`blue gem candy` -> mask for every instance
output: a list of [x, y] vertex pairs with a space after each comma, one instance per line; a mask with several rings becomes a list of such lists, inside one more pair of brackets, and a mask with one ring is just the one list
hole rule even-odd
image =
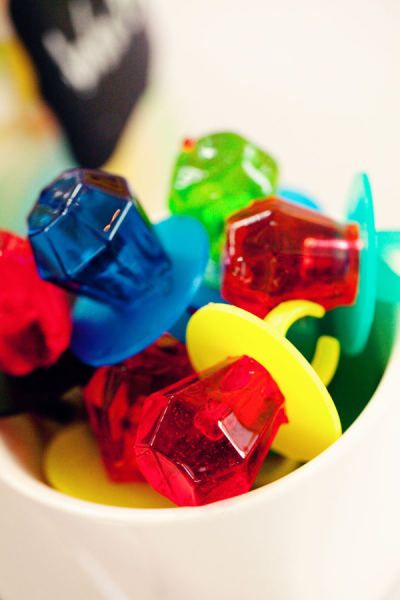
[[141, 302], [155, 291], [166, 292], [171, 284], [169, 275], [171, 263], [138, 200], [132, 195], [124, 178], [96, 170], [74, 169], [63, 173], [44, 189], [28, 218], [29, 236], [40, 274], [45, 279], [53, 282], [74, 293], [87, 296], [111, 304], [122, 306], [129, 305], [130, 310], [140, 300]]
[[158, 339], [163, 332], [173, 330], [174, 325], [191, 304], [202, 282], [208, 260], [209, 241], [207, 232], [202, 224], [192, 217], [180, 216], [173, 216], [155, 225], [155, 230], [171, 260], [171, 287], [163, 294], [157, 290], [144, 302], [140, 303], [132, 310], [127, 309], [122, 311], [116, 307], [84, 298], [78, 298], [73, 311], [74, 326], [71, 344], [72, 351], [84, 362], [94, 366], [114, 364], [136, 354]]

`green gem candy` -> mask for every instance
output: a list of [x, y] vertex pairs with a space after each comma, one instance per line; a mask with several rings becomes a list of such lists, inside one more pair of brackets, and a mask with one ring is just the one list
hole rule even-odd
[[187, 139], [183, 142], [182, 149], [177, 159], [173, 173], [169, 202], [169, 207], [172, 213], [190, 215], [200, 220], [207, 229], [210, 239], [210, 260], [206, 275], [206, 282], [214, 287], [220, 287], [220, 264], [221, 254], [225, 241], [225, 221], [232, 214], [245, 207], [253, 200], [264, 198], [275, 192], [278, 178], [278, 166], [273, 158], [250, 142], [235, 133], [216, 133], [196, 140]]

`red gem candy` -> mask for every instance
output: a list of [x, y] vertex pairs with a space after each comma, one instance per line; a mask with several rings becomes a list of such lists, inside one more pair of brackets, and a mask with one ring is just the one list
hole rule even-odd
[[84, 390], [84, 396], [91, 425], [99, 444], [104, 464], [111, 479], [121, 482], [143, 479], [137, 466], [134, 446], [138, 424], [141, 417], [143, 401], [148, 395], [185, 377], [193, 372], [185, 346], [170, 336], [164, 335], [155, 343], [139, 354], [117, 365], [102, 367], [97, 370]]
[[283, 301], [300, 298], [320, 303], [327, 309], [349, 305], [355, 301], [358, 286], [360, 241], [358, 226], [353, 223], [342, 225], [315, 211], [295, 205], [279, 198], [269, 198], [255, 203], [234, 215], [227, 222], [227, 240], [222, 295], [226, 300], [263, 318], [275, 306]]
[[0, 371], [15, 375], [25, 375], [39, 367], [47, 367], [55, 363], [69, 345], [72, 327], [68, 297], [65, 292], [42, 280], [38, 274], [29, 242], [11, 233], [0, 231], [0, 345]]
[[284, 399], [278, 387], [266, 369], [253, 359], [245, 356], [239, 359], [207, 371], [199, 375], [193, 375], [147, 398], [145, 402], [137, 436], [136, 449], [138, 465], [148, 482], [159, 492], [179, 505], [202, 505], [249, 491], [281, 423], [287, 422], [283, 407]]

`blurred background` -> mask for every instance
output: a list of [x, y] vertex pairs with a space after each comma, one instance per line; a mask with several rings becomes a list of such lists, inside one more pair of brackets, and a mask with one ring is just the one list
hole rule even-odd
[[182, 137], [199, 135], [218, 130], [235, 130], [253, 140], [279, 159], [283, 182], [311, 193], [339, 216], [353, 172], [362, 169], [370, 172], [377, 202], [377, 219], [380, 227], [392, 227], [395, 216], [400, 219], [396, 176], [400, 146], [400, 40], [399, 36], [400, 4], [395, 0], [338, 0], [334, 4], [317, 0], [245, 0], [179, 0], [138, 2], [134, 0], [0, 0], [0, 225], [23, 232], [25, 216], [39, 189], [62, 169], [73, 164], [104, 166], [127, 175], [145, 207], [153, 214], [165, 206], [170, 170]]

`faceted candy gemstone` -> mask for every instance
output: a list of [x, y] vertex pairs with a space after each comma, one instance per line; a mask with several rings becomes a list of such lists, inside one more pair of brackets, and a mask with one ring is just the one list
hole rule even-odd
[[142, 301], [156, 289], [161, 290], [169, 286], [168, 274], [170, 269], [170, 262], [139, 202], [131, 194], [125, 179], [96, 170], [74, 169], [63, 173], [43, 190], [28, 219], [30, 239], [41, 276], [75, 293], [89, 296], [109, 304], [134, 306], [135, 302]]
[[185, 345], [165, 334], [155, 343], [139, 354], [117, 365], [98, 368], [85, 390], [84, 397], [91, 425], [99, 444], [104, 464], [111, 478], [115, 481], [129, 481], [143, 479], [137, 466], [134, 447], [144, 399], [150, 394], [179, 380], [193, 373], [187, 354]]
[[228, 221], [222, 294], [226, 300], [263, 318], [275, 306], [284, 301], [292, 299], [304, 299], [319, 303], [327, 309], [349, 305], [355, 301], [358, 286], [360, 242], [358, 225], [353, 223], [342, 225], [316, 211], [295, 205], [278, 198], [270, 198], [257, 202], [232, 216]]
[[219, 287], [221, 252], [225, 241], [224, 230], [226, 218], [238, 210], [248, 205], [252, 199], [267, 197], [275, 191], [278, 178], [278, 166], [273, 158], [250, 142], [235, 133], [218, 133], [194, 140], [185, 140], [175, 165], [172, 179], [169, 204], [172, 213], [190, 215], [199, 219], [207, 229], [211, 245], [211, 256], [207, 276], [208, 282], [216, 287]]
[[0, 371], [18, 376], [27, 374], [39, 367], [48, 367], [56, 361], [69, 345], [72, 327], [67, 295], [56, 287], [44, 281], [39, 277], [32, 252], [28, 241], [8, 232], [0, 231], [0, 356]]
[[253, 359], [244, 356], [236, 360], [225, 363], [198, 375], [193, 375], [148, 397], [145, 402], [137, 435], [136, 452], [138, 465], [147, 481], [159, 492], [179, 505], [202, 505], [246, 492], [250, 489], [277, 432], [281, 424], [287, 421], [283, 407], [284, 399], [277, 385], [266, 369]]

